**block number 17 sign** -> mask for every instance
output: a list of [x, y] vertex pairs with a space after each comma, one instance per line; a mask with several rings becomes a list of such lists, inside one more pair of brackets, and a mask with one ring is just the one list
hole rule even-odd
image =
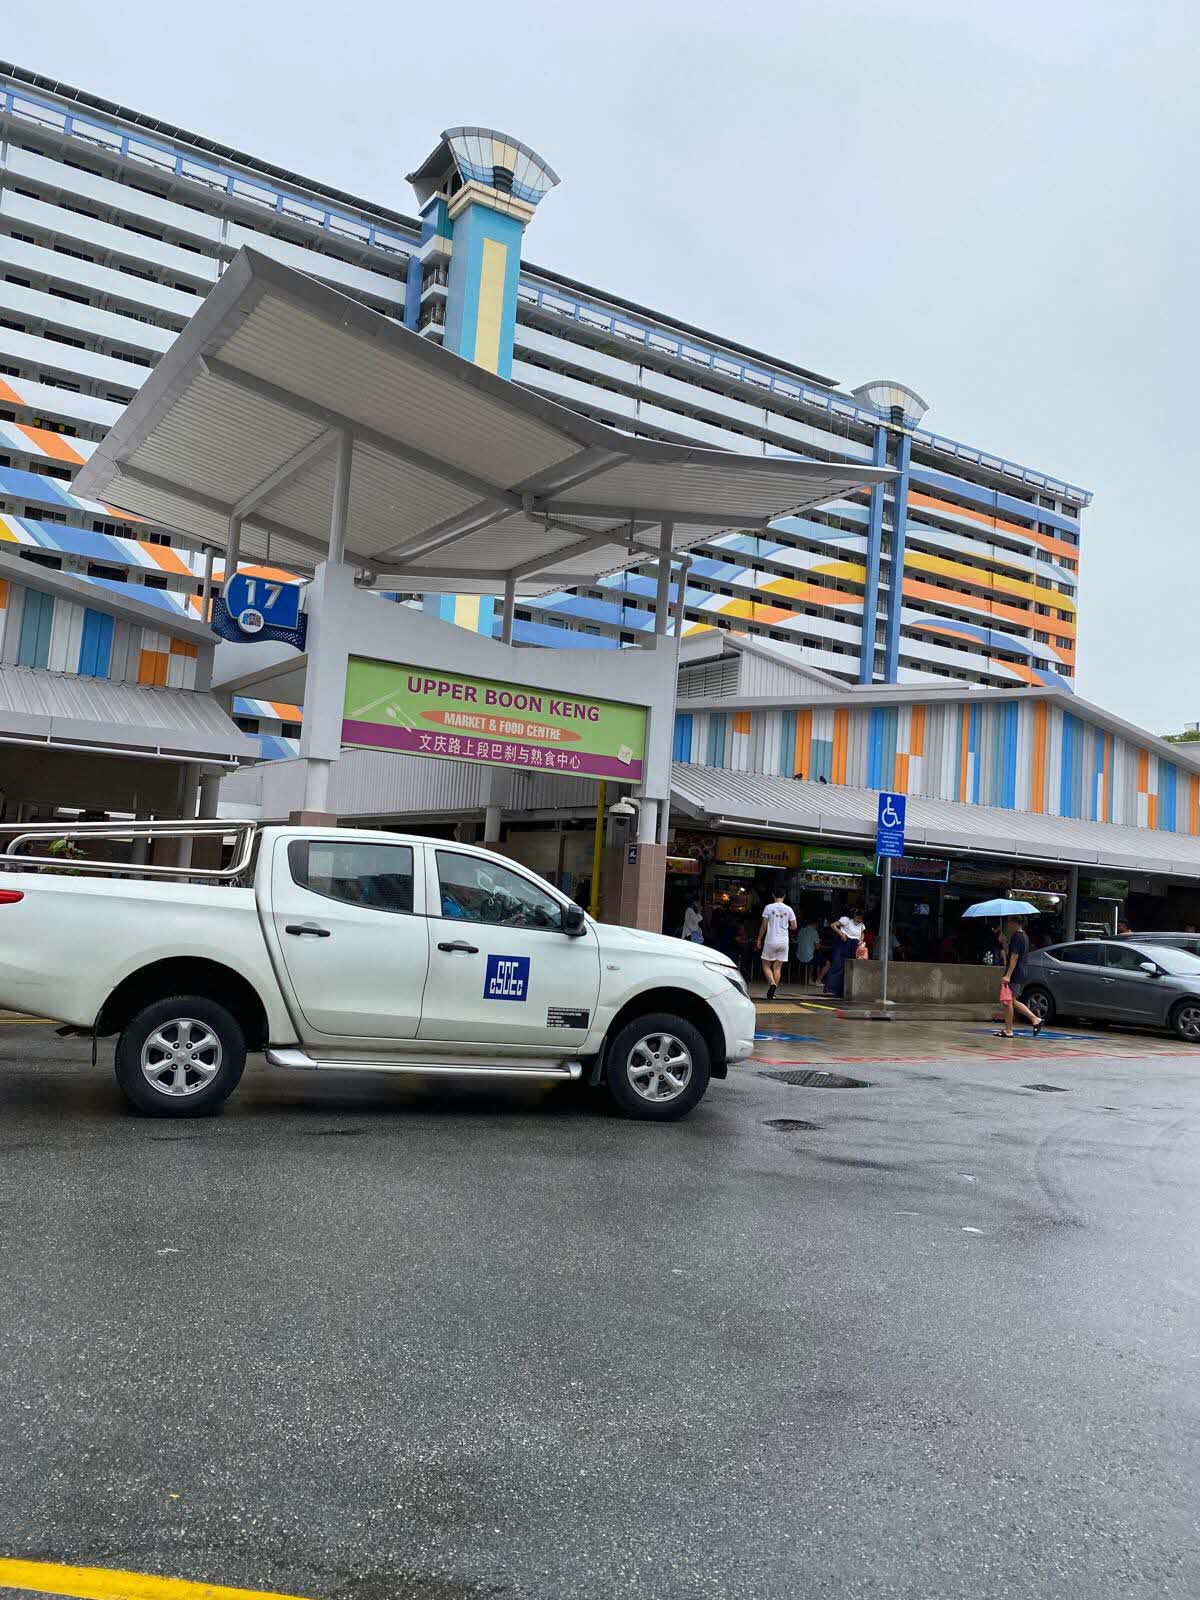
[[273, 581], [237, 572], [228, 580], [223, 589], [226, 611], [245, 635], [256, 635], [268, 627], [296, 628], [299, 617], [300, 590], [298, 585]]

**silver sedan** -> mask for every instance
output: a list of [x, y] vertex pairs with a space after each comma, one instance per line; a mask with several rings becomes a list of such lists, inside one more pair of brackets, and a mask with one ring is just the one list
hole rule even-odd
[[1022, 1000], [1043, 1022], [1052, 1022], [1056, 1016], [1069, 1015], [1078, 1020], [1169, 1028], [1188, 1043], [1200, 1043], [1200, 957], [1163, 945], [1125, 941], [1087, 940], [1052, 946], [1035, 952], [1027, 959]]

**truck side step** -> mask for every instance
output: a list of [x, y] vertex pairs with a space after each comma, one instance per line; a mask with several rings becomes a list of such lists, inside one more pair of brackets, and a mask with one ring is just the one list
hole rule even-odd
[[527, 1060], [504, 1065], [440, 1060], [419, 1061], [316, 1059], [300, 1047], [269, 1047], [265, 1053], [269, 1065], [294, 1069], [331, 1071], [376, 1072], [422, 1076], [463, 1076], [510, 1079], [576, 1081], [582, 1077], [582, 1063], [578, 1061], [563, 1062]]

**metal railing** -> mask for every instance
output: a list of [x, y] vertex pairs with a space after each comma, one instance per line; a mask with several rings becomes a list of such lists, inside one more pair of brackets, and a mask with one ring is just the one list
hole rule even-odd
[[[62, 822], [0, 826], [0, 838], [11, 835], [0, 859], [0, 871], [22, 872], [51, 870], [59, 874], [115, 874], [230, 883], [243, 877], [251, 861], [260, 824], [249, 820], [205, 819], [201, 820], [121, 823], [103, 822], [80, 823]], [[21, 847], [42, 842], [116, 840], [153, 843], [162, 840], [226, 839], [231, 836], [235, 839], [233, 857], [229, 865], [219, 868], [161, 864], [64, 853], [26, 854]]]
[[[769, 392], [787, 400], [823, 411], [829, 417], [862, 423], [875, 429], [886, 419], [872, 408], [864, 407], [830, 389], [819, 388], [671, 334], [558, 289], [550, 289], [522, 279], [517, 293], [524, 303], [607, 336], [641, 346], [647, 350]], [[937, 452], [1086, 505], [1092, 498], [1090, 491], [983, 450], [926, 430], [912, 429], [911, 439]]]
[[6, 114], [151, 168], [163, 174], [201, 184], [214, 192], [272, 211], [289, 220], [313, 226], [337, 238], [375, 248], [393, 256], [411, 257], [417, 250], [416, 241], [335, 208], [276, 187], [270, 183], [181, 152], [141, 134], [128, 133], [88, 115], [68, 110], [23, 89], [0, 86], [0, 115]]

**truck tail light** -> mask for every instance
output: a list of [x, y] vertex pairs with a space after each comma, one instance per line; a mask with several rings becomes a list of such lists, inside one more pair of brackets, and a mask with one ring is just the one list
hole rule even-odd
[[7, 890], [0, 889], [0, 906], [14, 904], [23, 900], [23, 891]]

